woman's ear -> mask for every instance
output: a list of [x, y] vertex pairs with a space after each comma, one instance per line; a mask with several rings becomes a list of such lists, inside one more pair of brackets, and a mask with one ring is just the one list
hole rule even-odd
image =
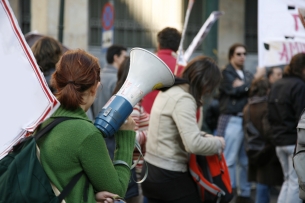
[[99, 82], [91, 88], [90, 93], [94, 96], [95, 96], [98, 90], [98, 87], [102, 84]]

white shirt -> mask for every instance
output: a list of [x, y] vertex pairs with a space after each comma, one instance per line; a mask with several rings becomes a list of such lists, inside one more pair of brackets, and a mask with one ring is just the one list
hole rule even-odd
[[242, 70], [236, 70], [237, 74], [239, 75], [241, 79], [244, 79], [244, 74]]

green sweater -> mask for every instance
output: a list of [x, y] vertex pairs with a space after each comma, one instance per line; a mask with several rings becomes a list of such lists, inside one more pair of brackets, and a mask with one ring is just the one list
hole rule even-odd
[[[89, 189], [89, 196], [88, 203], [95, 202], [95, 195], [94, 191], [107, 191], [124, 197], [130, 177], [130, 170], [127, 166], [119, 165], [114, 166], [109, 156], [105, 142], [101, 132], [96, 128], [88, 118], [83, 110], [80, 108], [74, 111], [68, 111], [60, 106], [49, 119], [43, 123], [43, 127], [57, 117], [70, 117], [75, 119], [64, 121], [53, 128], [51, 132], [42, 138], [37, 142], [41, 153], [40, 157], [42, 165], [52, 183], [61, 191], [77, 173], [84, 171], [90, 182]], [[117, 144], [117, 148], [115, 152], [114, 160], [122, 160], [131, 165], [132, 156], [135, 140], [135, 131], [118, 131], [115, 135], [115, 139]], [[83, 192], [85, 184], [85, 176], [82, 176], [75, 186], [72, 191], [65, 199], [67, 203], [74, 203], [83, 202]]]

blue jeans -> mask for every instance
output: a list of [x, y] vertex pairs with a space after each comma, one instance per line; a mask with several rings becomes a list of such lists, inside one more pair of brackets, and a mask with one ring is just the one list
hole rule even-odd
[[288, 146], [277, 146], [276, 148], [276, 152], [283, 170], [284, 178], [284, 182], [282, 185], [280, 193], [278, 199], [277, 203], [301, 203], [302, 201], [299, 197], [299, 190], [298, 179], [295, 171], [293, 167], [292, 160], [295, 145], [290, 145]]
[[255, 203], [269, 203], [270, 201], [270, 192], [271, 186], [265, 185], [266, 184], [256, 183], [256, 194]]
[[229, 118], [225, 131], [224, 137], [226, 144], [225, 151], [224, 149], [224, 154], [229, 171], [231, 181], [232, 189], [237, 187], [236, 183], [237, 179], [236, 173], [236, 169], [238, 169], [237, 172], [239, 183], [238, 183], [240, 194], [237, 195], [245, 197], [250, 197], [251, 191], [251, 185], [248, 181], [247, 178], [248, 162], [248, 158], [245, 151], [244, 144], [244, 136], [242, 123], [243, 119], [237, 116], [233, 116]]

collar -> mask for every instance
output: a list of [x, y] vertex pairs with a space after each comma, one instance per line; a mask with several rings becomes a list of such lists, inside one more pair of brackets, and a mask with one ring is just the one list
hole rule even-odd
[[187, 83], [182, 84], [178, 85], [180, 88], [184, 90], [184, 91], [189, 93], [189, 84]]
[[[231, 63], [229, 63], [226, 68], [227, 70], [233, 73], [235, 73], [233, 74], [241, 80], [243, 79], [239, 76], [239, 75], [236, 70]], [[245, 72], [242, 68], [241, 70], [244, 74], [245, 75]], [[245, 76], [243, 77], [245, 78]]]
[[[230, 63], [227, 65], [228, 69], [229, 69], [236, 72], [236, 70], [232, 64]], [[240, 70], [244, 72], [244, 69], [240, 69]]]
[[[176, 76], [175, 77], [175, 81], [173, 85], [171, 86], [175, 86], [183, 84], [189, 84], [189, 81], [185, 80], [187, 79], [180, 78]], [[158, 90], [164, 91], [168, 90], [170, 87], [165, 87]]]
[[67, 117], [79, 119], [85, 120], [89, 122], [92, 122], [87, 116], [84, 110], [81, 108], [80, 107], [73, 111], [69, 110], [66, 109], [61, 106], [59, 106], [59, 108], [52, 114], [51, 118], [63, 117]]

